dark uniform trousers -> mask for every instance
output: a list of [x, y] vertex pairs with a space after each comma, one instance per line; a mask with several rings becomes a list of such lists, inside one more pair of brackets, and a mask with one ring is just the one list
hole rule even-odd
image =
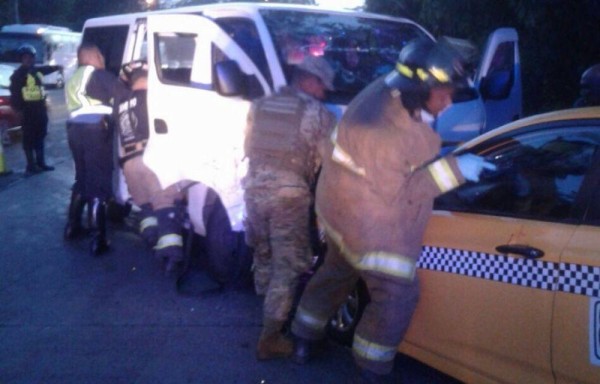
[[76, 120], [67, 120], [68, 143], [75, 163], [75, 181], [72, 192], [80, 194], [86, 200], [97, 198], [104, 201], [108, 200], [112, 195], [113, 146], [113, 135], [104, 115], [99, 115], [88, 122]]
[[88, 223], [93, 235], [91, 246], [91, 254], [98, 255], [108, 250], [108, 243], [106, 237], [106, 214], [107, 202], [112, 196], [113, 142], [112, 131], [105, 115], [80, 115], [67, 121], [68, 142], [75, 164], [75, 180], [72, 191], [71, 202], [69, 210], [69, 221], [65, 229], [64, 235], [66, 239], [74, 238], [77, 232], [81, 232], [81, 214], [86, 203], [88, 204]]
[[397, 349], [407, 330], [419, 297], [418, 281], [416, 277], [412, 280], [403, 279], [368, 270], [357, 270], [349, 263], [338, 245], [329, 236], [327, 240], [328, 249], [323, 263], [316, 274], [310, 280], [301, 299], [292, 327], [292, 332], [296, 335], [309, 340], [321, 340], [325, 335], [325, 328], [329, 319], [346, 300], [360, 278], [366, 283], [370, 298], [355, 333], [352, 348], [355, 361], [361, 367], [380, 374], [387, 374], [392, 370]]
[[47, 134], [47, 129], [48, 119], [46, 107], [42, 104], [46, 102], [30, 102], [25, 104], [23, 111], [22, 132], [22, 144], [24, 150], [39, 150], [39, 148], [43, 148], [44, 139]]

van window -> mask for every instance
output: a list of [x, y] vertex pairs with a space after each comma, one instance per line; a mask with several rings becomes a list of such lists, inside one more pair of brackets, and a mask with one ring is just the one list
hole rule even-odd
[[262, 43], [255, 25], [252, 20], [243, 18], [218, 18], [215, 21], [245, 52], [250, 58], [261, 72], [263, 76], [269, 84], [273, 89], [273, 83]]
[[300, 63], [306, 55], [323, 56], [331, 65], [337, 74], [334, 80], [335, 92], [329, 93], [326, 101], [345, 104], [367, 85], [378, 77], [388, 73], [393, 69], [401, 49], [411, 40], [417, 38], [431, 38], [417, 24], [359, 17], [355, 14], [311, 12], [310, 11], [263, 9], [261, 12], [271, 36], [284, 71], [289, 80], [291, 66]]
[[107, 70], [118, 76], [122, 62], [129, 29], [129, 25], [121, 25], [119, 26], [107, 26], [86, 28], [81, 42], [91, 43], [95, 44], [100, 50], [104, 56]]
[[189, 86], [191, 82], [191, 76], [194, 56], [196, 49], [196, 34], [172, 33], [162, 33], [156, 35], [155, 42], [156, 58], [158, 59], [157, 66], [159, 79], [163, 82], [173, 84]]
[[[255, 74], [245, 75], [245, 89], [244, 94], [240, 96], [247, 100], [253, 100], [261, 97], [265, 94], [260, 82]], [[213, 68], [215, 68], [215, 64], [219, 63], [219, 62], [232, 60], [234, 59], [226, 55], [223, 51], [213, 44], [212, 47], [212, 60]], [[213, 73], [213, 78], [215, 76]]]

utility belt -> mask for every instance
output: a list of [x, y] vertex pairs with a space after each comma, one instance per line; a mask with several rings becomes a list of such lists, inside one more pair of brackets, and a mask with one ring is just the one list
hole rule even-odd
[[74, 127], [82, 129], [84, 128], [89, 129], [108, 129], [108, 116], [101, 114], [81, 114], [79, 115], [71, 116], [67, 121], [67, 128], [70, 129]]
[[145, 148], [147, 144], [147, 140], [144, 140], [136, 142], [129, 144], [127, 144], [123, 146], [123, 151], [125, 155], [135, 152], [143, 151]]
[[145, 148], [147, 144], [147, 140], [140, 141], [129, 144], [122, 146], [121, 150], [122, 156], [119, 157], [119, 164], [122, 168], [126, 162], [131, 159], [141, 155], [144, 153]]

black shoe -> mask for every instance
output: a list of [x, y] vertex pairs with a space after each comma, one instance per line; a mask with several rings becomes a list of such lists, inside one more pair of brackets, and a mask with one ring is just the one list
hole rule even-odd
[[311, 340], [295, 336], [294, 341], [294, 349], [290, 359], [294, 362], [301, 365], [305, 364], [314, 358], [318, 351], [319, 350], [323, 349], [324, 340]]
[[72, 223], [67, 223], [64, 229], [64, 233], [63, 233], [65, 241], [66, 240], [72, 240], [79, 237], [84, 236], [85, 232], [84, 228], [80, 225], [75, 225]]
[[40, 173], [42, 170], [36, 165], [28, 165], [26, 168], [24, 175], [26, 177]]
[[90, 247], [90, 250], [93, 256], [98, 256], [105, 253], [109, 250], [110, 247], [108, 242], [104, 236], [97, 234], [93, 237]]
[[56, 168], [55, 167], [44, 164], [38, 164], [38, 168], [42, 171], [52, 171]]

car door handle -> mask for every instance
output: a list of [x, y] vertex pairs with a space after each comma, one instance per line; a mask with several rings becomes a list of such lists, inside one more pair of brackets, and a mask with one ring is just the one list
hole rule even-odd
[[155, 132], [158, 134], [164, 134], [168, 133], [168, 129], [167, 125], [165, 121], [161, 119], [155, 119], [154, 122]]
[[528, 259], [536, 259], [540, 258], [544, 256], [544, 251], [537, 248], [525, 245], [513, 244], [506, 244], [504, 245], [500, 245], [496, 247], [497, 251], [504, 254], [515, 254], [523, 256]]

